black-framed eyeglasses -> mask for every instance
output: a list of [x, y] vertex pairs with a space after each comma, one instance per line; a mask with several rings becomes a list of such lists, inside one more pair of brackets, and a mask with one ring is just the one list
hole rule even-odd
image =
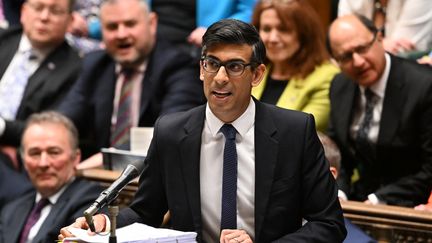
[[224, 67], [228, 75], [228, 76], [232, 77], [239, 76], [243, 74], [246, 67], [255, 65], [257, 64], [252, 62], [250, 63], [245, 63], [241, 61], [235, 60], [231, 61], [223, 62], [220, 61], [215, 58], [209, 57], [202, 57], [201, 60], [201, 64], [204, 70], [209, 73], [217, 73], [222, 66]]
[[378, 32], [375, 32], [372, 40], [366, 44], [355, 47], [353, 50], [346, 52], [340, 55], [334, 56], [335, 60], [340, 64], [345, 64], [350, 63], [353, 59], [353, 54], [355, 53], [361, 55], [363, 55], [367, 53], [370, 49], [374, 43], [377, 37]]

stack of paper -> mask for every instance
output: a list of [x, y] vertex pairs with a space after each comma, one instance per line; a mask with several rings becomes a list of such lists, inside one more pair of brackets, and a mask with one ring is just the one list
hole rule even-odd
[[[182, 243], [191, 243], [196, 242], [197, 233], [193, 232], [185, 232], [174, 230], [162, 228], [155, 228], [143, 224], [135, 223], [128, 226], [121, 228], [117, 229], [116, 234], [118, 243], [163, 243], [167, 242]], [[69, 231], [77, 237], [73, 238], [66, 238], [63, 242], [84, 242], [101, 243], [105, 243], [109, 241], [109, 234], [105, 235], [88, 235], [87, 231], [81, 229], [73, 228], [69, 228]]]

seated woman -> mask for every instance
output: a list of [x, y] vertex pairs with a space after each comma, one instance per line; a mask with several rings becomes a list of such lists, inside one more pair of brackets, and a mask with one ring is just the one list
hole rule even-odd
[[274, 0], [263, 0], [258, 2], [254, 11], [252, 22], [259, 31], [267, 50], [267, 71], [260, 85], [253, 88], [252, 93], [254, 97], [264, 102], [275, 104], [280, 107], [297, 110], [313, 114], [315, 118], [317, 130], [326, 131], [329, 116], [330, 104], [328, 94], [331, 81], [334, 75], [339, 72], [338, 68], [329, 61], [329, 57], [325, 45], [325, 32], [320, 24], [318, 15], [308, 2], [303, 0], [292, 1]]

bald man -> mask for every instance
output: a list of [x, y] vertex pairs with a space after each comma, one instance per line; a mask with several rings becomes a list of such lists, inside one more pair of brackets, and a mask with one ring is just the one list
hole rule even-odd
[[[330, 92], [331, 110], [329, 134], [336, 142], [342, 152], [342, 162], [338, 183], [346, 198], [374, 204], [382, 203], [403, 206], [412, 206], [426, 202], [431, 189], [432, 173], [432, 72], [429, 68], [394, 56], [385, 52], [382, 42], [382, 36], [371, 21], [362, 16], [354, 15], [346, 15], [335, 20], [331, 25], [329, 31], [329, 50], [343, 72], [334, 78]], [[359, 170], [359, 180], [351, 181], [354, 170]]]

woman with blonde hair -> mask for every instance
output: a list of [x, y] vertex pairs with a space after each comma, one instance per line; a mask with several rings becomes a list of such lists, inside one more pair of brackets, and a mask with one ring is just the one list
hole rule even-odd
[[327, 130], [330, 106], [328, 94], [331, 81], [334, 75], [339, 72], [338, 68], [331, 63], [325, 44], [325, 32], [320, 23], [318, 15], [306, 0], [260, 0], [254, 10], [252, 22], [258, 30], [267, 50], [267, 72], [261, 84], [253, 89], [252, 93], [255, 98], [265, 102], [275, 104], [280, 107], [297, 110], [313, 114], [315, 118], [317, 130], [323, 131]]

